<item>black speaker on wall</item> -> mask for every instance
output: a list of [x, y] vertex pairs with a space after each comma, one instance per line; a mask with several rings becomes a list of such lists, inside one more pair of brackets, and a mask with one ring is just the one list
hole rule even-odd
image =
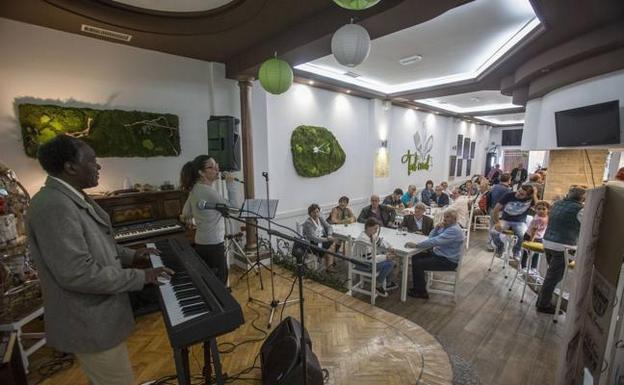
[[[301, 359], [301, 345], [300, 347], [302, 329], [300, 323], [292, 317], [288, 317], [279, 324], [267, 338], [263, 344], [260, 352], [261, 356], [262, 382], [263, 385], [290, 385], [303, 384], [303, 367]], [[308, 385], [323, 385], [323, 374], [317, 357], [312, 351], [312, 347], [311, 340], [306, 330], [303, 330], [305, 341], [307, 368]]]
[[208, 154], [214, 158], [220, 166], [220, 170], [225, 171], [240, 171], [241, 167], [241, 150], [240, 141], [239, 120], [231, 116], [211, 116], [207, 123], [208, 149]]

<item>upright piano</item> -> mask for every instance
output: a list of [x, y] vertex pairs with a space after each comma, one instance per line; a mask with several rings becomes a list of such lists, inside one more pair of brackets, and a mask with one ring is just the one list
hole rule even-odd
[[140, 192], [133, 192], [109, 196], [94, 196], [93, 198], [110, 216], [114, 232], [114, 238], [120, 244], [131, 246], [173, 237], [185, 237], [185, 225], [178, 220], [187, 197], [185, 192], [178, 190], [170, 190], [168, 191]]
[[[187, 197], [187, 193], [179, 190], [169, 190], [167, 191], [141, 192], [127, 192], [115, 194], [108, 196], [91, 196], [107, 212], [110, 217], [114, 232], [114, 237], [117, 242], [125, 246], [136, 248], [144, 247], [145, 243], [156, 242], [167, 238], [186, 239], [192, 236], [185, 231], [185, 225], [178, 220]], [[159, 310], [158, 291], [154, 286], [147, 286], [143, 290], [130, 293], [130, 298], [135, 316], [152, 313]], [[135, 266], [142, 269], [149, 266]]]

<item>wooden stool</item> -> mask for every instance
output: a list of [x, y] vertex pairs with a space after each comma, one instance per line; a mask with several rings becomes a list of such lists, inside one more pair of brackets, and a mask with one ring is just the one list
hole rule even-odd
[[561, 303], [565, 287], [565, 285], [569, 269], [574, 269], [576, 262], [571, 258], [575, 256], [576, 247], [566, 247], [564, 251], [564, 274], [559, 286], [559, 295], [557, 301], [555, 312], [553, 316], [553, 322], [556, 323], [558, 322], [558, 317], [561, 306]]
[[[501, 257], [503, 261], [503, 265], [502, 269], [505, 273], [504, 278], [509, 278], [505, 269], [508, 264], [509, 259], [513, 254], [513, 248], [518, 240], [513, 231], [509, 230], [503, 230], [501, 233], [501, 237], [504, 245], [503, 250]], [[492, 255], [491, 263], [487, 271], [491, 271], [494, 260], [496, 256], [496, 249]]]
[[[523, 241], [522, 244], [522, 249], [527, 251], [528, 256], [526, 264], [525, 269], [523, 270], [520, 263], [516, 270], [516, 274], [509, 288], [510, 292], [519, 274], [523, 276], [524, 283], [520, 302], [523, 303], [523, 300], [528, 282], [530, 267], [532, 258], [534, 253], [538, 253], [538, 266], [539, 264], [539, 260], [544, 253], [544, 247], [542, 243], [537, 242]], [[542, 284], [536, 281], [533, 285], [537, 286], [541, 286]]]

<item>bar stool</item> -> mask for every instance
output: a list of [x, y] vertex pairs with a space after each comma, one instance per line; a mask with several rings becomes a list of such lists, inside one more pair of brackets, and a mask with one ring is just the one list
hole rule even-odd
[[[521, 268], [521, 264], [517, 267], [515, 276], [508, 290], [511, 291], [516, 280], [519, 274], [523, 277], [524, 283], [520, 302], [523, 303], [523, 300], [528, 282], [529, 276], [530, 267], [533, 255], [533, 254], [538, 253], [538, 264], [539, 266], [539, 261], [544, 253], [544, 247], [542, 243], [537, 242], [523, 241], [522, 244], [522, 249], [527, 251], [528, 256], [526, 266], [524, 270]], [[542, 284], [537, 281], [532, 285], [538, 286], [542, 286]]]
[[[500, 235], [500, 237], [503, 243], [503, 252], [501, 258], [503, 261], [503, 265], [502, 269], [505, 273], [504, 278], [507, 279], [508, 277], [507, 273], [505, 269], [509, 263], [509, 259], [513, 256], [513, 248], [517, 242], [518, 238], [513, 231], [509, 230], [503, 230]], [[491, 271], [495, 257], [496, 257], [496, 251], [493, 251], [492, 257], [490, 265], [487, 271]]]
[[555, 312], [553, 316], [553, 323], [558, 323], [558, 317], [561, 306], [561, 303], [565, 287], [565, 285], [569, 269], [574, 269], [576, 264], [576, 263], [573, 259], [576, 251], [576, 247], [566, 247], [564, 250], [564, 272], [563, 277], [559, 285], [559, 293], [556, 306]]

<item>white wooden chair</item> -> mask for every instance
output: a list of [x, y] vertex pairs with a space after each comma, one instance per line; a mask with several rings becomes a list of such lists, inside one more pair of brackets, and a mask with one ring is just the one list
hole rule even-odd
[[[348, 262], [348, 294], [351, 295], [355, 292], [367, 295], [371, 297], [371, 304], [375, 306], [375, 300], [378, 294], [376, 289], [377, 285], [377, 265], [375, 257], [377, 254], [377, 248], [375, 244], [371, 245], [365, 242], [354, 240], [350, 248], [350, 257], [355, 260], [363, 263], [370, 268], [365, 268], [352, 262]], [[382, 286], [385, 290], [385, 281]]]
[[564, 296], [565, 288], [569, 270], [574, 268], [576, 264], [575, 262], [576, 256], [576, 246], [572, 247], [566, 247], [564, 250], [564, 274], [561, 281], [558, 285], [558, 289], [555, 289], [555, 293], [558, 295], [555, 312], [553, 315], [553, 322], [557, 323], [559, 318], [559, 314], [561, 307], [562, 299]]
[[[460, 276], [465, 251], [463, 251], [460, 257], [457, 267], [455, 271], [427, 271], [428, 278], [426, 286], [427, 288], [427, 292], [437, 294], [452, 296], [454, 303], [457, 303], [457, 286]], [[440, 274], [446, 277], [452, 274], [452, 279], [436, 278], [436, 274]], [[463, 247], [460, 249], [464, 250], [467, 248]], [[445, 289], [445, 287], [450, 287], [450, 289]], [[432, 284], [436, 285], [435, 289]]]
[[469, 209], [469, 215], [467, 219], [467, 223], [461, 223], [463, 232], [464, 230], [465, 239], [464, 246], [465, 244], [465, 248], [467, 251], [469, 247], [470, 239], [471, 227], [474, 210], [474, 204], [471, 204], [471, 205]]
[[[307, 268], [314, 270], [324, 270], [324, 265], [321, 260], [322, 258], [315, 254], [310, 251], [306, 251], [306, 255], [304, 256], [304, 260]], [[296, 230], [298, 234], [303, 234], [303, 222], [296, 221]]]

